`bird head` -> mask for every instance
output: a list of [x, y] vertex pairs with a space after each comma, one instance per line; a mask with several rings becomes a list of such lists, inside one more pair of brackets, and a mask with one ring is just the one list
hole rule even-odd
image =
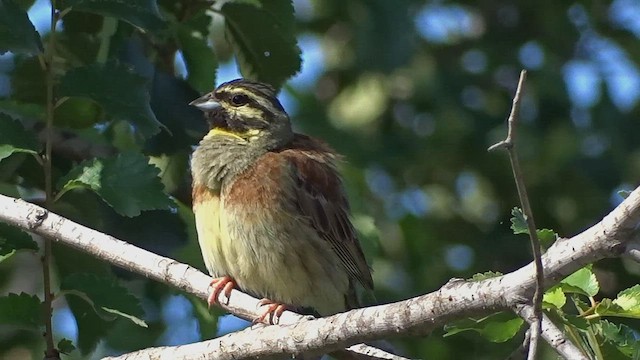
[[269, 150], [283, 146], [293, 139], [293, 133], [288, 115], [276, 97], [276, 90], [271, 86], [264, 83], [242, 79], [237, 79], [222, 84], [212, 92], [206, 94], [190, 103], [204, 112], [210, 127], [210, 132], [205, 136], [204, 141], [226, 141], [231, 140], [251, 146], [256, 146]]

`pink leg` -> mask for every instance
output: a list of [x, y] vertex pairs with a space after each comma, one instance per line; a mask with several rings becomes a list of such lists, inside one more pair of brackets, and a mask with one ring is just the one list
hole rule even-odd
[[213, 304], [218, 304], [218, 295], [223, 291], [228, 300], [230, 296], [231, 290], [236, 286], [235, 282], [231, 277], [227, 276], [222, 277], [213, 279], [210, 284], [211, 292], [208, 298], [207, 302], [210, 308]]
[[261, 316], [260, 316], [253, 321], [255, 323], [264, 323], [268, 325], [271, 324], [277, 324], [282, 313], [287, 309], [286, 305], [274, 302], [268, 299], [262, 299], [259, 303], [260, 306], [267, 305], [267, 307]]

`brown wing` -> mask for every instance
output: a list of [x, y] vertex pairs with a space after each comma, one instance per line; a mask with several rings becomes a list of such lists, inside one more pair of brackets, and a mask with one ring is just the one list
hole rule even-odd
[[281, 152], [292, 167], [296, 181], [295, 199], [300, 212], [310, 218], [312, 224], [321, 236], [329, 242], [351, 278], [356, 279], [366, 288], [373, 289], [371, 273], [357, 238], [355, 230], [349, 219], [349, 205], [344, 192], [341, 181], [333, 163], [336, 156], [329, 147], [317, 141], [305, 136], [297, 134], [290, 148]]

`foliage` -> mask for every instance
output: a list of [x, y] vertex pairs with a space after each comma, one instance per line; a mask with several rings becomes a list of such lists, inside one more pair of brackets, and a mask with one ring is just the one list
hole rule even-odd
[[[603, 298], [597, 301], [595, 297], [600, 291], [600, 285], [590, 265], [578, 270], [564, 279], [557, 285], [545, 292], [543, 299], [543, 311], [551, 318], [562, 324], [567, 335], [586, 354], [591, 354], [599, 359], [606, 353], [615, 358], [633, 358], [640, 349], [640, 342], [631, 328], [624, 324], [615, 324], [605, 318], [621, 318], [640, 319], [640, 285], [636, 285], [620, 292], [615, 299]], [[504, 342], [514, 337], [525, 323], [513, 313], [498, 312], [479, 319], [469, 318], [445, 325], [446, 336], [454, 335], [465, 331], [475, 331], [488, 340], [494, 342]], [[514, 234], [524, 233], [522, 226], [526, 226], [522, 212], [517, 208], [512, 211], [513, 216], [511, 220]], [[475, 274], [472, 279], [477, 280], [493, 277], [500, 274]]]
[[[189, 153], [207, 129], [200, 112], [187, 103], [231, 76], [234, 63], [243, 76], [266, 81], [282, 89], [281, 98], [298, 130], [326, 140], [348, 159], [341, 166], [352, 207], [353, 219], [373, 268], [378, 302], [388, 302], [435, 290], [451, 278], [472, 277], [477, 280], [500, 276], [530, 262], [527, 232], [506, 157], [485, 150], [504, 136], [507, 116], [520, 67], [530, 70], [522, 106], [518, 148], [538, 230], [544, 248], [595, 223], [635, 187], [640, 177], [640, 152], [638, 148], [640, 86], [638, 26], [632, 15], [639, 7], [628, 0], [597, 2], [476, 2], [268, 0], [195, 1], [143, 0], [55, 1], [58, 19], [53, 37], [48, 23], [35, 21], [49, 10], [30, 0], [0, 0], [0, 192], [42, 204], [45, 192], [46, 118], [52, 109], [52, 210], [73, 220], [148, 249], [202, 267], [190, 209]], [[61, 352], [84, 358], [115, 354], [156, 345], [194, 341], [227, 332], [238, 324], [175, 290], [118, 270], [72, 249], [54, 246], [53, 267], [56, 311], [74, 318], [54, 317], [55, 344]], [[639, 353], [638, 265], [611, 259], [585, 267], [544, 293], [544, 311], [584, 350], [597, 359], [634, 358]], [[0, 309], [0, 323], [12, 325], [0, 335], [0, 356], [26, 349], [39, 358], [44, 348], [40, 290], [27, 294], [21, 289], [40, 289], [38, 241], [14, 228], [0, 224]], [[399, 347], [413, 358], [504, 358], [521, 343], [526, 326], [509, 312], [455, 322], [433, 336], [398, 341]], [[75, 322], [79, 333], [66, 331]], [[49, 85], [55, 96], [46, 99]], [[549, 348], [542, 357], [554, 358]]]

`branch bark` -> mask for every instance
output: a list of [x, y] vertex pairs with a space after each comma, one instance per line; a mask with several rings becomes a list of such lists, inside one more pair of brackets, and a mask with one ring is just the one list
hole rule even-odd
[[[531, 263], [515, 271], [499, 277], [478, 281], [453, 280], [434, 292], [399, 302], [354, 310], [329, 317], [312, 320], [289, 311], [284, 312], [278, 325], [248, 329], [206, 342], [208, 352], [195, 355], [224, 359], [229, 358], [239, 359], [260, 356], [279, 356], [304, 353], [320, 354], [338, 350], [359, 342], [401, 335], [423, 335], [455, 319], [515, 308], [519, 304], [526, 304], [535, 290], [536, 275], [535, 264]], [[0, 220], [37, 234], [59, 241], [123, 268], [176, 287], [206, 300], [211, 278], [191, 267], [166, 257], [162, 257], [76, 223], [22, 200], [0, 195]], [[640, 187], [631, 193], [621, 204], [599, 222], [583, 232], [569, 239], [559, 239], [542, 257], [546, 289], [585, 265], [604, 258], [621, 256], [627, 249], [627, 244], [634, 239], [633, 232], [640, 218]], [[225, 310], [244, 318], [255, 318], [259, 313], [258, 300], [234, 289], [228, 301], [221, 293], [219, 300]], [[172, 348], [164, 347], [162, 354], [196, 348], [196, 344]], [[150, 358], [145, 353], [156, 349], [147, 349], [127, 356], [143, 356], [138, 358]], [[249, 344], [268, 344], [268, 348], [256, 347]], [[178, 352], [164, 358], [177, 358]]]

